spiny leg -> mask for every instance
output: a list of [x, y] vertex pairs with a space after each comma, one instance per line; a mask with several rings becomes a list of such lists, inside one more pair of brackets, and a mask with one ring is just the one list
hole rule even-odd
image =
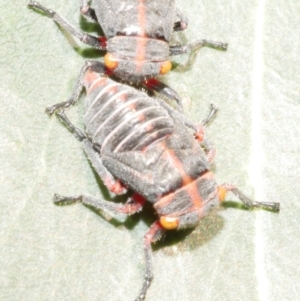
[[214, 104], [210, 104], [210, 109], [209, 113], [206, 118], [201, 121], [201, 125], [204, 126], [205, 126], [212, 121], [213, 118], [215, 117], [218, 110], [216, 106]]
[[65, 114], [63, 110], [62, 110], [58, 112], [57, 111], [56, 115], [61, 123], [63, 123], [76, 138], [77, 139], [80, 141], [86, 140], [87, 139], [85, 134], [77, 127], [74, 126]]
[[88, 159], [106, 187], [112, 192], [116, 194], [122, 194], [126, 193], [127, 189], [121, 182], [121, 181], [115, 178], [107, 169], [103, 164], [102, 160], [100, 156], [99, 152], [96, 151], [94, 147], [96, 147], [92, 143], [80, 129], [74, 125], [72, 123], [62, 110], [56, 113], [56, 117], [57, 116], [61, 123], [65, 124], [72, 134], [80, 141], [82, 141], [84, 151]]
[[138, 297], [135, 301], [141, 301], [145, 300], [146, 294], [147, 291], [150, 285], [153, 278], [152, 254], [151, 244], [161, 238], [161, 237], [165, 231], [165, 230], [162, 226], [159, 221], [158, 221], [153, 224], [145, 235], [144, 238], [144, 250], [146, 265], [146, 269], [142, 288], [140, 293]]
[[210, 104], [210, 111], [206, 118], [202, 120], [202, 122], [197, 126], [197, 130], [194, 134], [195, 138], [201, 145], [204, 149], [208, 162], [212, 162], [215, 156], [216, 152], [215, 148], [211, 141], [207, 138], [205, 128], [206, 125], [211, 122], [214, 117], [215, 117], [218, 110], [213, 104]]
[[[182, 112], [178, 112], [178, 111], [174, 109], [164, 101], [162, 99], [158, 98], [156, 99], [160, 104], [161, 106], [167, 110], [170, 115], [176, 119], [180, 120], [184, 125], [191, 129], [196, 133], [197, 133], [199, 126], [199, 125], [185, 117]], [[213, 117], [214, 115], [216, 113], [213, 113]], [[208, 118], [206, 117], [204, 120], [205, 120]], [[213, 106], [215, 109], [214, 105], [210, 105]], [[211, 110], [210, 113], [208, 114], [211, 114]], [[211, 116], [210, 121], [212, 118]]]
[[[172, 115], [177, 118], [182, 122], [188, 127], [192, 129], [197, 133], [199, 129], [199, 125], [197, 125], [193, 122], [189, 120], [182, 114], [183, 110], [182, 99], [178, 95], [176, 91], [167, 85], [154, 78], [142, 82], [142, 86], [149, 91], [153, 92], [153, 90], [158, 98], [158, 100], [165, 109]], [[204, 126], [208, 124], [215, 116], [218, 110], [212, 103], [210, 106], [210, 111], [207, 117], [202, 121], [200, 126]], [[171, 107], [165, 102], [162, 100], [166, 98], [172, 100], [173, 100], [177, 103], [178, 107], [178, 112]]]
[[144, 205], [145, 201], [141, 196], [135, 193], [125, 204], [114, 203], [109, 201], [96, 198], [83, 194], [82, 195], [68, 196], [62, 196], [58, 194], [54, 194], [54, 203], [59, 204], [68, 204], [77, 202], [81, 202], [82, 204], [87, 205], [99, 210], [106, 210], [110, 211], [114, 213], [119, 213], [129, 215], [133, 214], [140, 211]]
[[31, 0], [28, 5], [31, 8], [41, 11], [51, 18], [60, 26], [65, 30], [72, 35], [77, 37], [80, 41], [93, 47], [94, 48], [101, 50], [106, 50], [106, 44], [107, 43], [103, 42], [103, 37], [96, 37], [92, 35], [86, 33], [76, 28], [54, 11], [45, 7], [38, 2], [36, 1]]
[[75, 86], [71, 97], [68, 101], [62, 102], [51, 106], [46, 109], [46, 113], [50, 115], [52, 115], [56, 110], [60, 109], [64, 109], [74, 104], [78, 101], [79, 97], [84, 85], [84, 76], [88, 69], [97, 71], [98, 73], [103, 74], [105, 73], [105, 67], [102, 62], [92, 61], [87, 61], [81, 69]]
[[[55, 200], [53, 201], [57, 204], [68, 204], [77, 202], [81, 202], [85, 205], [91, 206], [96, 209], [101, 210], [108, 210], [112, 212], [125, 214], [130, 215], [135, 213], [141, 210], [145, 202], [145, 201], [139, 194], [134, 194], [128, 202], [124, 204], [120, 204], [114, 203], [104, 200], [97, 199], [90, 196], [84, 195], [79, 195], [67, 197], [56, 194], [54, 196]], [[150, 228], [147, 232], [144, 237], [144, 250], [146, 266], [145, 272], [144, 279], [141, 291], [135, 301], [141, 301], [145, 300], [146, 293], [150, 285], [153, 278], [152, 253], [151, 244], [159, 239], [163, 234], [165, 230], [157, 220]]]
[[211, 41], [203, 39], [203, 40], [196, 41], [196, 42], [184, 45], [180, 45], [170, 46], [170, 55], [178, 55], [186, 53], [192, 52], [202, 47], [210, 47], [223, 50], [227, 50], [228, 44], [228, 43], [219, 42]]
[[116, 194], [122, 194], [126, 193], [127, 189], [122, 183], [122, 182], [114, 177], [107, 169], [103, 164], [102, 160], [99, 153], [93, 148], [93, 144], [87, 139], [86, 138], [83, 142], [83, 148], [87, 157], [91, 163], [93, 167], [107, 188], [112, 192]]
[[182, 100], [174, 89], [154, 78], [146, 80], [141, 85], [149, 91], [152, 92], [154, 91], [158, 96], [159, 97], [163, 99], [164, 98], [171, 99], [169, 100], [174, 101], [177, 103], [177, 107], [179, 112], [183, 112], [183, 109]]
[[219, 186], [219, 192], [221, 188], [222, 190], [223, 188], [223, 195], [225, 199], [225, 196], [226, 192], [230, 191], [239, 198], [239, 200], [243, 202], [248, 208], [260, 208], [274, 211], [279, 212], [280, 208], [280, 203], [276, 202], [260, 202], [254, 201], [249, 198], [245, 195], [237, 188], [234, 186], [230, 184], [225, 183]]
[[81, 3], [80, 11], [82, 15], [88, 19], [93, 21], [94, 22], [99, 23], [94, 9], [89, 6], [88, 3], [91, 1], [87, 0], [82, 0]]
[[210, 140], [206, 137], [205, 131], [205, 127], [204, 126], [209, 123], [213, 119], [217, 112], [217, 108], [212, 104], [210, 106], [210, 111], [207, 117], [199, 124], [198, 125], [186, 118], [182, 113], [177, 111], [172, 108], [166, 103], [163, 101], [159, 99], [156, 100], [160, 103], [160, 105], [166, 109], [170, 115], [179, 120], [186, 126], [192, 129], [194, 132], [195, 139], [199, 142], [204, 149], [205, 151], [208, 162], [214, 161], [213, 160], [216, 152], [214, 147]]

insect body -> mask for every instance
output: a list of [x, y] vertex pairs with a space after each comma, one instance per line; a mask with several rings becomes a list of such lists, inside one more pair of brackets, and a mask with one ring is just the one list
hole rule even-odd
[[43, 6], [38, 2], [31, 0], [28, 6], [44, 12], [69, 33], [77, 37], [83, 42], [95, 48], [108, 51], [103, 60], [107, 69], [107, 73], [113, 74], [123, 81], [140, 84], [143, 83], [148, 88], [162, 93], [178, 101], [176, 92], [158, 82], [151, 81], [147, 83], [147, 80], [155, 77], [160, 74], [164, 74], [171, 70], [172, 64], [170, 61], [170, 56], [191, 52], [203, 46], [208, 46], [223, 49], [227, 49], [227, 44], [223, 43], [204, 40], [200, 40], [190, 44], [170, 46], [170, 40], [174, 30], [184, 30], [187, 26], [187, 20], [175, 6], [174, 0], [100, 0], [94, 1], [95, 10], [88, 6], [88, 1], [83, 0], [82, 3], [81, 13], [85, 16], [100, 24], [104, 32], [105, 37], [96, 37], [81, 31], [75, 28], [55, 12]]
[[[213, 173], [209, 170], [210, 144], [205, 137], [197, 132], [197, 137], [202, 137], [199, 145], [188, 127], [197, 128], [183, 118], [181, 114], [173, 110], [159, 100], [151, 98], [144, 93], [126, 85], [120, 84], [108, 78], [103, 76], [105, 67], [100, 62], [87, 62], [80, 74], [79, 79], [71, 100], [61, 104], [55, 105], [48, 109], [48, 113], [52, 113], [58, 108], [67, 107], [77, 101], [81, 90], [85, 87], [87, 94], [85, 101], [85, 134], [70, 122], [63, 110], [58, 110], [57, 115], [82, 142], [85, 153], [108, 189], [118, 194], [124, 193], [127, 188], [133, 191], [133, 195], [126, 204], [118, 204], [89, 196], [84, 194], [75, 196], [67, 197], [56, 195], [56, 202], [61, 203], [78, 201], [99, 209], [104, 209], [125, 214], [132, 214], [140, 211], [146, 201], [152, 203], [157, 213], [157, 220], [151, 227], [144, 237], [144, 246], [146, 261], [146, 272], [142, 288], [137, 300], [144, 300], [148, 288], [153, 277], [151, 258], [151, 243], [155, 242], [166, 230], [192, 227], [215, 206], [224, 200], [227, 192], [231, 191], [245, 204], [249, 207], [262, 207], [276, 211], [279, 211], [279, 203], [255, 202], [247, 198], [235, 187], [229, 184], [217, 185]], [[207, 149], [205, 153], [201, 145]]]

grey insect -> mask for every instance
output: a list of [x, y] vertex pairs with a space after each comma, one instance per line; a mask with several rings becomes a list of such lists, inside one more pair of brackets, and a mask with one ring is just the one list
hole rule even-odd
[[[66, 102], [57, 104], [46, 110], [51, 116], [55, 111], [59, 118], [82, 143], [85, 152], [93, 167], [109, 190], [117, 194], [124, 194], [128, 189], [134, 193], [125, 204], [111, 202], [84, 194], [67, 197], [55, 194], [55, 203], [80, 202], [98, 209], [130, 215], [140, 211], [146, 202], [151, 203], [156, 211], [157, 215], [157, 220], [150, 228], [144, 237], [144, 249], [146, 262], [145, 275], [141, 291], [136, 300], [140, 301], [145, 299], [147, 290], [153, 278], [152, 257], [151, 244], [160, 238], [167, 230], [188, 228], [196, 226], [200, 219], [208, 214], [210, 210], [224, 200], [227, 192], [231, 191], [249, 208], [260, 207], [274, 211], [279, 211], [279, 203], [252, 201], [233, 185], [227, 184], [218, 185], [210, 168], [210, 162], [213, 158], [214, 151], [204, 132], [204, 125], [210, 121], [216, 110], [213, 106], [211, 112], [201, 125], [197, 126], [190, 122], [163, 102], [129, 86], [118, 83], [105, 76], [105, 66], [99, 62], [87, 62], [80, 72], [79, 78], [71, 99]], [[83, 87], [87, 94], [84, 102], [85, 110], [85, 133], [72, 124], [64, 112], [64, 109], [76, 103]]]
[[175, 100], [180, 104], [180, 99], [176, 92], [157, 80], [153, 80], [157, 75], [164, 74], [170, 71], [172, 67], [170, 56], [191, 52], [204, 46], [227, 50], [227, 43], [216, 42], [205, 40], [201, 40], [185, 45], [170, 45], [171, 36], [174, 31], [184, 30], [188, 23], [187, 19], [175, 6], [174, 0], [166, 0], [162, 1], [156, 0], [97, 0], [93, 1], [95, 9], [91, 8], [86, 0], [82, 1], [81, 11], [82, 15], [101, 25], [105, 36], [99, 37], [88, 34], [74, 27], [54, 11], [43, 6], [36, 1], [31, 0], [28, 6], [41, 11], [51, 18], [65, 30], [78, 38], [83, 42], [95, 48], [108, 51], [104, 57], [104, 63], [106, 67], [106, 74], [115, 76], [128, 83], [143, 84], [147, 89], [159, 92]]

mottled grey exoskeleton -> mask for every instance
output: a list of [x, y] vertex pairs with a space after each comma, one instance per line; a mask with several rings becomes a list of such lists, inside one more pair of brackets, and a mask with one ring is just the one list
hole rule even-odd
[[110, 75], [114, 75], [127, 83], [131, 83], [143, 85], [146, 89], [153, 90], [175, 100], [181, 107], [181, 99], [174, 90], [157, 80], [153, 80], [157, 75], [164, 74], [170, 71], [172, 67], [170, 56], [188, 53], [198, 49], [203, 46], [207, 46], [227, 50], [227, 44], [205, 40], [201, 40], [185, 45], [170, 46], [171, 35], [175, 31], [184, 30], [187, 26], [187, 19], [175, 6], [174, 0], [97, 0], [93, 1], [95, 9], [91, 8], [86, 0], [82, 1], [81, 11], [82, 15], [100, 24], [105, 36], [99, 37], [88, 34], [74, 27], [63, 18], [55, 12], [43, 6], [38, 2], [31, 0], [28, 7], [37, 9], [45, 13], [68, 32], [78, 38], [83, 42], [95, 48], [108, 51], [104, 57], [104, 63], [106, 67], [106, 73]]
[[[276, 211], [279, 211], [279, 203], [257, 202], [251, 200], [244, 195], [235, 186], [227, 184], [217, 185], [209, 166], [214, 152], [204, 133], [203, 127], [211, 118], [216, 110], [213, 106], [209, 115], [200, 126], [196, 126], [187, 120], [180, 114], [161, 101], [131, 87], [114, 81], [105, 76], [105, 66], [99, 62], [87, 62], [80, 74], [79, 79], [72, 97], [69, 101], [57, 104], [47, 109], [49, 115], [57, 110], [57, 115], [83, 144], [83, 148], [89, 160], [107, 188], [117, 194], [125, 193], [128, 188], [133, 194], [126, 204], [119, 204], [92, 197], [85, 194], [68, 197], [55, 195], [55, 203], [66, 203], [79, 201], [95, 208], [108, 210], [129, 215], [140, 211], [145, 202], [151, 202], [157, 214], [157, 220], [150, 228], [144, 237], [144, 248], [146, 260], [146, 270], [143, 285], [137, 301], [145, 300], [147, 290], [153, 277], [151, 254], [151, 244], [161, 237], [166, 230], [194, 227], [202, 217], [206, 215], [210, 210], [224, 200], [227, 192], [231, 191], [248, 207], [262, 207]], [[70, 122], [63, 110], [76, 102], [83, 87], [86, 91], [85, 106], [85, 134]]]

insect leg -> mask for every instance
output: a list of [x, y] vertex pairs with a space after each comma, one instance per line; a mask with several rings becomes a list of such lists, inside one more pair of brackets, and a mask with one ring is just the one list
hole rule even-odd
[[176, 102], [178, 107], [178, 111], [182, 112], [183, 110], [182, 100], [177, 93], [177, 92], [167, 85], [154, 78], [147, 80], [142, 83], [143, 87], [152, 92], [154, 91], [160, 98], [166, 98]]
[[176, 22], [175, 21], [173, 28], [174, 31], [182, 31], [186, 29], [188, 25], [188, 19], [176, 6], [176, 17], [180, 20]]
[[103, 42], [103, 37], [97, 37], [93, 36], [81, 31], [81, 30], [77, 29], [68, 22], [54, 11], [43, 6], [39, 3], [36, 1], [31, 0], [28, 5], [31, 8], [33, 8], [41, 11], [51, 18], [60, 26], [65, 30], [72, 35], [77, 37], [80, 41], [93, 47], [102, 50], [106, 50], [106, 46]]
[[120, 213], [124, 214], [129, 215], [133, 214], [141, 210], [145, 202], [145, 200], [137, 194], [134, 194], [125, 204], [121, 204], [115, 203], [105, 200], [98, 199], [84, 194], [80, 195], [72, 196], [67, 197], [56, 194], [54, 196], [54, 203], [59, 204], [68, 204], [77, 202], [81, 202], [82, 204], [87, 205], [99, 210], [108, 210], [115, 213]]
[[56, 115], [61, 123], [63, 123], [76, 138], [80, 141], [82, 141], [86, 139], [86, 137], [84, 133], [78, 128], [73, 125], [65, 114], [63, 110], [62, 110], [58, 112], [57, 111]]
[[97, 23], [99, 23], [94, 9], [89, 6], [88, 3], [91, 1], [87, 0], [82, 0], [81, 3], [80, 11], [82, 15], [88, 19], [93, 21]]
[[51, 115], [57, 110], [66, 108], [74, 104], [78, 101], [79, 97], [84, 85], [84, 78], [85, 74], [88, 69], [97, 71], [97, 72], [101, 74], [105, 73], [105, 69], [104, 65], [100, 62], [94, 61], [87, 61], [82, 68], [78, 77], [77, 82], [73, 91], [71, 98], [67, 101], [56, 104], [46, 108], [46, 113], [50, 115]]
[[[143, 82], [141, 85], [149, 91], [153, 92], [154, 91], [157, 96], [160, 103], [170, 114], [176, 118], [180, 119], [186, 126], [194, 130], [197, 136], [197, 132], [212, 120], [216, 114], [217, 108], [211, 103], [211, 109], [208, 116], [203, 120], [200, 125], [197, 125], [191, 121], [186, 118], [183, 114], [183, 109], [182, 100], [177, 93], [177, 92], [167, 85], [163, 83], [156, 79], [152, 78]], [[172, 100], [173, 100], [177, 103], [178, 107], [178, 111], [175, 110], [166, 103], [167, 102], [161, 101], [166, 98]]]
[[180, 45], [170, 46], [170, 55], [178, 55], [190, 52], [192, 52], [204, 46], [209, 47], [225, 50], [227, 50], [228, 44], [226, 43], [211, 41], [203, 39], [203, 40], [196, 41], [196, 42], [184, 45]]
[[[170, 115], [176, 119], [180, 120], [184, 125], [195, 131], [196, 135], [199, 130], [199, 127], [202, 127], [211, 121], [211, 120], [217, 111], [216, 107], [215, 106], [211, 104], [211, 109], [208, 116], [200, 123], [202, 124], [199, 125], [190, 120], [183, 115], [183, 113], [179, 112], [176, 110], [175, 110], [160, 98], [157, 98], [157, 100], [160, 104], [161, 106], [167, 110]], [[209, 119], [207, 122], [208, 117]], [[210, 116], [211, 114], [211, 117], [209, 117]], [[213, 110], [213, 114], [212, 112]], [[204, 121], [204, 125], [203, 123]]]
[[87, 157], [91, 163], [93, 167], [107, 188], [112, 192], [116, 194], [123, 194], [127, 191], [126, 187], [122, 184], [120, 180], [116, 179], [115, 178], [106, 168], [103, 164], [102, 160], [99, 153], [93, 148], [93, 144], [87, 139], [86, 138], [83, 142], [83, 148]]
[[278, 212], [280, 209], [280, 203], [276, 202], [260, 202], [254, 201], [249, 198], [245, 195], [237, 188], [234, 186], [230, 184], [224, 183], [218, 188], [224, 189], [225, 193], [226, 192], [230, 191], [235, 195], [249, 208], [259, 208], [266, 209]]
[[210, 111], [206, 118], [202, 120], [201, 125], [204, 126], [205, 126], [212, 121], [213, 118], [215, 117], [218, 110], [214, 104], [210, 104]]
[[61, 123], [65, 124], [70, 131], [78, 140], [82, 141], [84, 151], [87, 157], [91, 163], [93, 167], [103, 182], [106, 187], [112, 192], [116, 194], [124, 194], [127, 190], [125, 186], [109, 172], [103, 164], [99, 153], [94, 149], [93, 145], [78, 127], [74, 126], [68, 118], [63, 111], [61, 111], [56, 113], [56, 117], [57, 116]]
[[151, 245], [154, 242], [158, 240], [162, 236], [165, 231], [159, 222], [160, 221], [158, 221], [153, 224], [145, 235], [144, 238], [144, 249], [146, 264], [146, 270], [143, 284], [142, 289], [138, 297], [135, 301], [143, 301], [145, 298], [147, 290], [149, 287], [153, 278], [152, 254]]
[[208, 162], [212, 162], [215, 156], [216, 151], [213, 145], [210, 140], [206, 137], [205, 130], [205, 125], [212, 121], [212, 120], [215, 116], [217, 112], [217, 108], [212, 104], [210, 106], [210, 111], [206, 118], [199, 124], [198, 125], [186, 118], [182, 113], [177, 111], [172, 108], [166, 103], [160, 99], [157, 99], [161, 106], [165, 108], [172, 117], [179, 120], [185, 125], [193, 130], [194, 132], [195, 139], [199, 142], [204, 149]]
[[216, 151], [213, 145], [206, 135], [205, 127], [208, 123], [212, 121], [212, 120], [216, 115], [218, 109], [212, 104], [210, 106], [210, 111], [206, 118], [197, 126], [197, 130], [194, 134], [194, 135], [196, 139], [201, 145], [204, 149], [208, 162], [212, 162], [215, 156], [216, 152]]

